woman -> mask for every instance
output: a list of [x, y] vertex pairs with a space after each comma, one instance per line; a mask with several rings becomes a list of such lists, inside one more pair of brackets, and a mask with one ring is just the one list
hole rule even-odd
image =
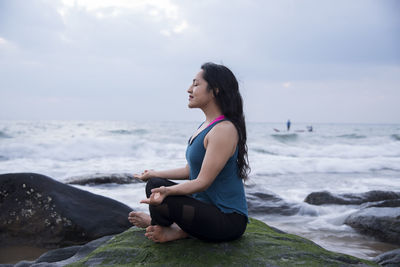
[[[134, 175], [143, 181], [147, 181], [146, 190], [147, 199], [140, 201], [149, 205], [150, 215], [140, 212], [131, 212], [128, 218], [131, 223], [139, 227], [146, 228], [146, 237], [155, 242], [165, 242], [185, 238], [189, 235], [206, 241], [227, 241], [237, 239], [244, 233], [248, 220], [247, 206], [243, 184], [243, 180], [247, 178], [249, 169], [247, 155], [246, 132], [242, 100], [236, 79], [232, 72], [225, 66], [212, 63], [205, 63], [193, 80], [193, 83], [187, 91], [189, 95], [189, 108], [200, 108], [206, 117], [205, 121], [190, 139], [186, 153], [187, 164], [184, 168], [162, 171], [146, 170], [140, 175]], [[189, 179], [189, 181], [179, 184], [173, 183], [168, 179]]]

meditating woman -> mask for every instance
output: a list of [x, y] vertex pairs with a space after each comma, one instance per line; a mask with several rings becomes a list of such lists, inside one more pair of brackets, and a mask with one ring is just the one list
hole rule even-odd
[[[188, 108], [200, 108], [205, 116], [205, 120], [190, 139], [186, 152], [187, 165], [182, 168], [162, 171], [146, 170], [140, 175], [134, 176], [147, 182], [146, 189], [147, 199], [140, 201], [149, 205], [150, 215], [140, 212], [130, 212], [128, 218], [131, 223], [138, 227], [146, 228], [145, 236], [155, 242], [165, 242], [184, 238], [191, 236], [202, 240], [219, 242], [237, 239], [244, 233], [248, 220], [247, 206], [243, 182], [247, 178], [249, 170], [246, 140], [246, 129], [242, 101], [237, 80], [232, 72], [225, 66], [212, 63], [204, 63], [200, 71], [195, 77], [192, 84], [188, 90], [189, 96]], [[186, 179], [190, 180], [179, 184], [169, 181], [172, 179], [181, 180]]]

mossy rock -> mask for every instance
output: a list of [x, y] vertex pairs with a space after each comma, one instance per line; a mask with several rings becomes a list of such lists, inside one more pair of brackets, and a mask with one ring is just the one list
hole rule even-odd
[[144, 236], [144, 230], [134, 227], [114, 237], [105, 244], [96, 249], [85, 258], [68, 266], [308, 266], [380, 266], [375, 263], [338, 253], [328, 251], [308, 240], [295, 235], [280, 232], [257, 220], [251, 218], [246, 231], [240, 239], [231, 242], [215, 243], [205, 242], [192, 238], [161, 244], [150, 241]]

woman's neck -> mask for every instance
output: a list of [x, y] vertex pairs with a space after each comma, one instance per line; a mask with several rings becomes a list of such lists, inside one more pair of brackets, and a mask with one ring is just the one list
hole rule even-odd
[[210, 106], [202, 110], [205, 115], [206, 119], [206, 123], [208, 124], [210, 123], [218, 117], [222, 115], [223, 115], [219, 107], [217, 106]]

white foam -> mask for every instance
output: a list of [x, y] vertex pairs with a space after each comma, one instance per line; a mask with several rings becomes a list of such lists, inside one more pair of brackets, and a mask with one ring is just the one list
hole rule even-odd
[[100, 195], [114, 199], [123, 203], [132, 208], [132, 210], [140, 211], [148, 213], [148, 205], [144, 204], [140, 204], [140, 201], [146, 198], [145, 191], [145, 183], [140, 183], [136, 184], [116, 185], [94, 186], [84, 186], [74, 185], [74, 187]]

